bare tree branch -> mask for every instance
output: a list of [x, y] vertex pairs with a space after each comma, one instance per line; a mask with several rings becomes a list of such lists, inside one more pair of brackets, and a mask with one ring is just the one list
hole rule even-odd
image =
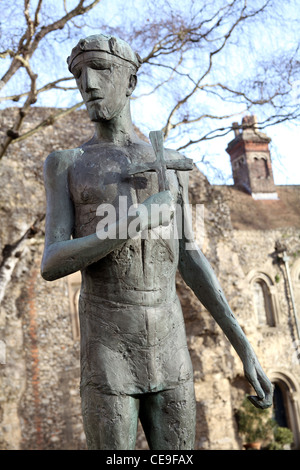
[[247, 5], [247, 0], [244, 0], [244, 5], [241, 12], [240, 16], [234, 23], [224, 37], [221, 45], [209, 54], [209, 63], [207, 69], [204, 73], [198, 80], [195, 86], [190, 93], [189, 93], [176, 104], [171, 111], [167, 120], [166, 124], [163, 129], [164, 135], [166, 139], [170, 131], [173, 126], [171, 122], [172, 119], [177, 110], [185, 103], [189, 100], [189, 99], [197, 90], [201, 82], [209, 73], [212, 67], [213, 57], [222, 50], [225, 46], [234, 29], [236, 28], [239, 23], [245, 19], [244, 15]]
[[[52, 89], [71, 90], [78, 90], [77, 86], [75, 87], [70, 87], [58, 86], [57, 84], [61, 82], [72, 80], [74, 80], [74, 77], [64, 77], [51, 82], [50, 82], [37, 90], [36, 92], [37, 96], [38, 94], [48, 90]], [[8, 96], [6, 97], [0, 97], [0, 101], [19, 101], [19, 99], [23, 97], [29, 95], [30, 91], [29, 92], [25, 92], [20, 94]]]
[[17, 264], [21, 258], [26, 247], [39, 230], [39, 226], [45, 217], [43, 213], [30, 225], [19, 239], [12, 245], [6, 245], [2, 252], [2, 261], [0, 265], [0, 304], [2, 303], [7, 287], [10, 281], [14, 271]]
[[[98, 4], [101, 0], [94, 0], [85, 6], [86, 0], [79, 0], [77, 6], [58, 20], [43, 26], [38, 31], [39, 21], [39, 15], [42, 6], [43, 0], [39, 0], [36, 7], [33, 20], [29, 13], [30, 6], [30, 0], [24, 0], [24, 16], [26, 24], [26, 29], [19, 41], [16, 52], [8, 49], [0, 54], [2, 58], [9, 56], [12, 58], [11, 64], [0, 82], [0, 89], [4, 87], [12, 77], [21, 67], [25, 68], [30, 80], [30, 91], [2, 99], [12, 99], [16, 101], [22, 97], [27, 96], [26, 100], [19, 112], [12, 128], [7, 130], [5, 138], [0, 147], [0, 159], [3, 157], [10, 144], [18, 139], [24, 139], [24, 135], [28, 136], [49, 124], [41, 123], [35, 129], [20, 136], [20, 131], [25, 117], [31, 105], [36, 102], [38, 94], [53, 88], [65, 89], [65, 87], [58, 87], [57, 84], [62, 81], [71, 79], [72, 78], [59, 79], [49, 83], [43, 87], [37, 90], [36, 86], [37, 76], [33, 71], [30, 64], [30, 60], [43, 38], [49, 33], [59, 29], [63, 29], [67, 22], [75, 17], [86, 13]], [[51, 123], [60, 117], [51, 116], [45, 121]], [[70, 110], [77, 109], [78, 105], [74, 105]], [[58, 114], [62, 116], [65, 114]]]
[[53, 125], [53, 123], [60, 119], [64, 118], [67, 115], [80, 108], [84, 103], [83, 101], [76, 104], [71, 107], [53, 114], [51, 115], [36, 126], [23, 134], [13, 139], [13, 143], [16, 143], [26, 139], [46, 127]]
[[27, 23], [27, 28], [24, 34], [20, 39], [16, 53], [13, 54], [13, 60], [5, 74], [3, 76], [0, 82], [0, 89], [2, 89], [10, 79], [22, 65], [20, 57], [27, 61], [30, 59], [37, 48], [41, 40], [48, 34], [59, 29], [63, 29], [68, 21], [75, 17], [86, 13], [97, 5], [102, 0], [95, 0], [84, 7], [85, 0], [80, 0], [75, 8], [58, 20], [50, 24], [42, 26], [40, 30], [37, 32], [38, 20], [38, 14], [42, 4], [42, 0], [39, 0], [35, 16], [35, 21], [32, 21], [29, 15], [29, 5], [30, 1], [26, 0], [25, 3], [24, 15]]
[[13, 128], [8, 130], [6, 134], [7, 134], [6, 138], [0, 148], [0, 159], [3, 157], [7, 149], [10, 144], [18, 135], [19, 130], [26, 115], [31, 105], [35, 103], [37, 98], [36, 83], [37, 76], [31, 69], [29, 62], [24, 60], [23, 64], [29, 77], [31, 81], [31, 87], [26, 100], [23, 106], [19, 111], [18, 115], [15, 121]]
[[[185, 144], [177, 148], [177, 151], [181, 151], [193, 145], [200, 143], [200, 142], [215, 139], [219, 137], [223, 137], [234, 130], [234, 126], [228, 126], [226, 127], [222, 127], [216, 128], [195, 140], [190, 140]], [[286, 115], [287, 114], [279, 115], [274, 115], [269, 117], [263, 121], [256, 123], [256, 130], [262, 130], [268, 127], [283, 123], [283, 122], [300, 117], [300, 111], [296, 114]]]

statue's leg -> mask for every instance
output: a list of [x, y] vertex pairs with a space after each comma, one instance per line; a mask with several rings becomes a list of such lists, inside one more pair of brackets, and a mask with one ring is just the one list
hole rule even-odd
[[196, 413], [196, 406], [194, 388], [193, 382], [186, 382], [171, 390], [150, 394], [140, 399], [140, 418], [149, 446], [151, 450], [193, 450], [195, 441]]
[[96, 385], [89, 384], [81, 389], [82, 409], [83, 422], [85, 431], [88, 449], [93, 450], [132, 450], [135, 448], [136, 440], [138, 416], [139, 400], [127, 395], [109, 395], [99, 392]]

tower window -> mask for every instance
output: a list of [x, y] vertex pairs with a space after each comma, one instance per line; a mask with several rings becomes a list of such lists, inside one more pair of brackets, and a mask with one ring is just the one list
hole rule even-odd
[[254, 159], [253, 170], [252, 172], [254, 177], [255, 177], [258, 179], [265, 179], [269, 177], [269, 170], [266, 159], [264, 158], [259, 158], [255, 157]]

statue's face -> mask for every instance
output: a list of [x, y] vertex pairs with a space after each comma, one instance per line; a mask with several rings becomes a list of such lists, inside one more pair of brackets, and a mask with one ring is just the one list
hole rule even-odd
[[114, 118], [122, 111], [130, 96], [136, 84], [132, 78], [132, 69], [122, 65], [113, 59], [107, 59], [107, 55], [95, 52], [90, 53], [86, 52], [81, 54], [72, 68], [72, 72], [76, 79], [77, 85], [86, 104], [89, 115], [92, 121], [110, 120]]

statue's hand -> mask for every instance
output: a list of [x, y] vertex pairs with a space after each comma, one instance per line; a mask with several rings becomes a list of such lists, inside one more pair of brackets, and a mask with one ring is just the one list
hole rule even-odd
[[171, 193], [168, 189], [167, 191], [160, 192], [153, 195], [148, 198], [141, 204], [146, 210], [144, 210], [141, 207], [140, 216], [143, 221], [143, 229], [152, 229], [157, 227], [161, 225], [168, 225], [174, 216], [175, 206], [174, 200]]
[[258, 361], [255, 357], [249, 357], [244, 362], [244, 370], [245, 376], [256, 391], [257, 396], [249, 396], [248, 398], [255, 407], [263, 409], [270, 407], [272, 405], [273, 397], [273, 385], [265, 374], [261, 366]]

